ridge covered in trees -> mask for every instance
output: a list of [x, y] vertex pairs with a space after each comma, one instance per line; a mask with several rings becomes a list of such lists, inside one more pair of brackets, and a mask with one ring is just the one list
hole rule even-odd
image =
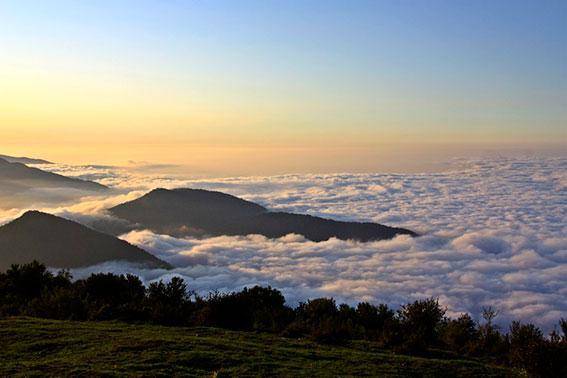
[[483, 315], [484, 321], [477, 323], [466, 313], [455, 319], [446, 316], [446, 311], [435, 298], [418, 300], [394, 309], [384, 304], [376, 305], [364, 302], [354, 307], [344, 304], [338, 305], [332, 298], [320, 298], [301, 303], [295, 308], [288, 306], [282, 293], [274, 288], [257, 286], [230, 293], [213, 292], [204, 297], [190, 291], [183, 279], [175, 277], [168, 282], [154, 282], [146, 287], [137, 276], [106, 273], [93, 274], [85, 279], [73, 281], [71, 275], [65, 270], [53, 275], [43, 264], [34, 262], [24, 265], [14, 265], [4, 273], [0, 273], [0, 317], [22, 315], [44, 318], [78, 320], [115, 320], [176, 326], [206, 326], [236, 330], [274, 333], [287, 337], [308, 338], [321, 343], [339, 344], [361, 339], [373, 341], [396, 352], [442, 358], [448, 354], [466, 357], [477, 357], [492, 363], [524, 369], [530, 377], [567, 376], [567, 319], [559, 320], [559, 331], [553, 331], [547, 338], [540, 329], [532, 324], [514, 321], [507, 330], [500, 329], [493, 322], [498, 312], [491, 308], [486, 308]]
[[142, 249], [123, 240], [108, 234], [100, 232], [76, 222], [50, 214], [37, 211], [27, 211], [20, 217], [0, 227], [0, 272], [15, 264], [26, 263], [33, 260], [39, 260], [51, 267], [64, 268], [73, 268], [90, 266], [110, 261], [125, 261], [145, 267], [171, 269], [171, 265]]
[[108, 209], [110, 213], [137, 226], [158, 233], [171, 235], [176, 237], [193, 236], [243, 235], [258, 234], [271, 238], [278, 238], [292, 233], [302, 235], [307, 239], [317, 242], [328, 240], [333, 237], [344, 240], [351, 239], [363, 241], [390, 239], [398, 235], [417, 236], [415, 232], [402, 228], [367, 222], [346, 222], [303, 214], [288, 213], [279, 211], [272, 211], [255, 203], [221, 192], [198, 189], [180, 188], [171, 190], [158, 188], [136, 199]]

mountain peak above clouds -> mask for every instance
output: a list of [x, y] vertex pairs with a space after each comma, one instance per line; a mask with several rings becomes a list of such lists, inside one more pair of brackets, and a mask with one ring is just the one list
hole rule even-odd
[[42, 159], [33, 158], [25, 157], [17, 157], [0, 154], [0, 159], [2, 159], [10, 163], [34, 164], [53, 164], [52, 162]]
[[34, 167], [30, 167], [20, 162], [11, 162], [5, 159], [0, 158], [0, 209], [13, 208], [26, 208], [40, 206], [46, 203], [59, 203], [71, 200], [76, 199], [82, 196], [101, 193], [109, 189], [108, 187], [99, 183], [65, 176], [50, 172]]
[[169, 264], [139, 248], [113, 236], [96, 231], [80, 224], [57, 216], [37, 211], [28, 211], [18, 218], [0, 228], [0, 271], [7, 269], [12, 264], [21, 264], [36, 260], [55, 268], [73, 268], [90, 266], [110, 261], [125, 261], [151, 268], [172, 268]]
[[333, 237], [344, 240], [349, 239], [364, 241], [389, 239], [401, 234], [416, 236], [414, 232], [401, 228], [396, 228], [368, 222], [344, 222], [307, 215], [281, 212], [272, 212], [262, 206], [225, 193], [196, 189], [177, 189], [169, 190], [160, 188], [154, 190], [135, 200], [114, 207], [108, 210], [116, 216], [156, 232], [177, 236], [210, 236], [259, 234], [271, 238], [278, 238], [292, 233], [302, 235], [312, 241], [323, 241]]

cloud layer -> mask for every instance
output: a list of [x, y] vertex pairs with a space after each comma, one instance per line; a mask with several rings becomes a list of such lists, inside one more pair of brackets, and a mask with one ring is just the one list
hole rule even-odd
[[116, 193], [107, 198], [86, 198], [78, 204], [47, 210], [88, 224], [101, 219], [116, 222], [103, 212], [107, 207], [136, 197], [153, 187], [189, 187], [219, 190], [237, 195], [275, 209], [350, 220], [368, 220], [412, 229], [425, 235], [418, 238], [399, 237], [394, 240], [368, 243], [334, 240], [318, 243], [310, 242], [297, 235], [271, 240], [257, 235], [200, 239], [178, 239], [144, 230], [123, 234], [123, 238], [144, 248], [176, 266], [173, 271], [143, 270], [121, 263], [110, 263], [73, 271], [77, 278], [95, 271], [132, 272], [139, 275], [147, 282], [179, 275], [185, 278], [192, 289], [202, 292], [218, 289], [229, 291], [256, 284], [269, 284], [282, 290], [291, 303], [319, 296], [331, 296], [348, 303], [360, 301], [385, 302], [395, 306], [415, 298], [437, 295], [452, 315], [466, 311], [478, 317], [483, 306], [490, 305], [501, 310], [500, 321], [504, 323], [513, 318], [537, 323], [549, 330], [558, 319], [567, 313], [567, 158], [493, 158], [455, 161], [451, 171], [427, 174], [362, 174], [294, 175], [186, 180], [165, 176], [147, 175], [110, 167], [84, 167], [54, 166], [50, 168], [58, 173], [94, 180], [115, 187]]

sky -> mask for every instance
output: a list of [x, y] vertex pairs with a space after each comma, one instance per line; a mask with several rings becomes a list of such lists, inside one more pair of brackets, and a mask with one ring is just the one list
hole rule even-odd
[[52, 1], [0, 0], [0, 153], [35, 156], [66, 163], [135, 164], [142, 162], [176, 164], [198, 174], [273, 174], [291, 172], [342, 172], [411, 171], [427, 169], [435, 162], [458, 155], [494, 153], [566, 154], [567, 144], [567, 2], [561, 0], [425, 1], [270, 1]]

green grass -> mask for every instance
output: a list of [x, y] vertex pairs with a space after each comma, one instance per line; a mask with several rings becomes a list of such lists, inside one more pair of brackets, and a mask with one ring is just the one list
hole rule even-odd
[[230, 331], [211, 328], [191, 328], [125, 324], [117, 322], [84, 322], [62, 321], [17, 317], [0, 320], [0, 376], [47, 376], [90, 376], [94, 375], [171, 376], [179, 375], [196, 376], [307, 376], [311, 377], [338, 376], [513, 376], [513, 371], [483, 364], [479, 361], [452, 359], [430, 359], [404, 356], [381, 350], [371, 343], [358, 342], [342, 347], [321, 345], [304, 340], [285, 339], [274, 335]]

